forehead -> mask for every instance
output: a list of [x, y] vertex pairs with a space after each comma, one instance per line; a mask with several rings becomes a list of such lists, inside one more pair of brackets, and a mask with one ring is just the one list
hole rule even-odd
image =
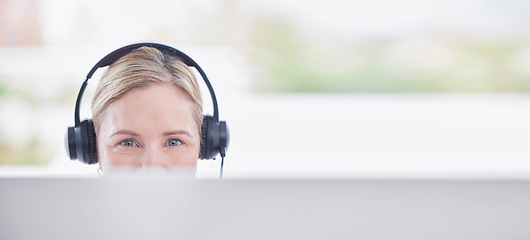
[[173, 101], [177, 104], [190, 104], [191, 102], [186, 95], [184, 91], [180, 88], [170, 83], [158, 83], [137, 87], [135, 87], [129, 90], [124, 94], [113, 104], [120, 105], [133, 105], [133, 103], [139, 104], [146, 103], [146, 105], [160, 101]]
[[109, 123], [111, 128], [129, 128], [150, 131], [160, 131], [169, 130], [166, 128], [177, 128], [191, 130], [198, 128], [194, 116], [192, 103], [183, 90], [171, 84], [156, 84], [148, 86], [135, 88], [130, 90], [107, 108], [106, 116], [102, 123]]

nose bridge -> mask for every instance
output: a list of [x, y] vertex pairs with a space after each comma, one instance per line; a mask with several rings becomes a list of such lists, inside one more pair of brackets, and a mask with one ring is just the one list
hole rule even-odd
[[142, 166], [155, 166], [163, 164], [161, 162], [161, 160], [159, 155], [160, 153], [160, 149], [156, 148], [156, 146], [152, 145], [148, 146], [145, 146], [144, 155], [142, 161]]

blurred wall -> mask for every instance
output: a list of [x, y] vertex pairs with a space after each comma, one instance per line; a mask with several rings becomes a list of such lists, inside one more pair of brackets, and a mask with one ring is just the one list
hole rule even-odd
[[[30, 166], [38, 166], [37, 170], [57, 173], [94, 172], [94, 167], [68, 161], [63, 148], [63, 135], [66, 127], [73, 124], [73, 107], [79, 86], [88, 70], [105, 54], [126, 44], [143, 41], [162, 42], [179, 48], [199, 62], [212, 80], [221, 105], [221, 117], [230, 123], [233, 138], [226, 167], [229, 174], [257, 171], [439, 171], [444, 170], [523, 171], [530, 167], [528, 150], [522, 145], [525, 139], [530, 76], [526, 63], [530, 60], [530, 6], [524, 1], [515, 0], [503, 1], [469, 0], [463, 1], [421, 0], [331, 1], [169, 1], [1, 0], [0, 5], [0, 163], [7, 173], [18, 167], [23, 173]], [[83, 102], [82, 116], [90, 118], [89, 105], [92, 83]], [[201, 169], [214, 171], [218, 163], [201, 163]]]

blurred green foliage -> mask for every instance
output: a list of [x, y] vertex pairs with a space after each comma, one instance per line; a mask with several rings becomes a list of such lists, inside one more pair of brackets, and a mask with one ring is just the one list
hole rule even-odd
[[[19, 84], [22, 82], [35, 82], [36, 80], [28, 78], [35, 78], [35, 76], [0, 76], [0, 118], [12, 114], [16, 116], [19, 112], [13, 112], [14, 108], [16, 111], [29, 112], [29, 119], [36, 119], [40, 118], [45, 123], [47, 119], [43, 119], [35, 109], [61, 106], [67, 96], [71, 99], [75, 97], [75, 88], [68, 86], [63, 89], [58, 89], [58, 94], [54, 94], [47, 97], [43, 97], [37, 94], [39, 87], [37, 84]], [[16, 126], [10, 125], [0, 125], [0, 165], [44, 165], [51, 162], [54, 154], [52, 150], [55, 144], [42, 139], [37, 132], [33, 133], [28, 136], [20, 137], [15, 140], [8, 136], [5, 131], [19, 128], [20, 125]], [[25, 124], [29, 124], [28, 119], [14, 117]]]
[[7, 84], [2, 81], [3, 78], [0, 75], [0, 97], [6, 96], [8, 93], [8, 88]]
[[[497, 39], [459, 35], [445, 36], [429, 35], [418, 37], [423, 40], [408, 38], [378, 38], [344, 41], [335, 41], [331, 39], [320, 40], [302, 36], [288, 22], [280, 20], [259, 20], [253, 29], [252, 40], [258, 50], [253, 53], [252, 58], [259, 70], [256, 87], [258, 91], [303, 92], [437, 92], [460, 91], [471, 92], [494, 91], [530, 91], [530, 75], [520, 64], [525, 60], [520, 58], [530, 42], [516, 39], [504, 38]], [[313, 33], [315, 37], [324, 33]]]
[[50, 162], [52, 157], [52, 154], [42, 141], [40, 141], [36, 138], [32, 138], [28, 143], [23, 146], [19, 147], [15, 147], [7, 143], [0, 141], [0, 165], [9, 165], [18, 164], [22, 165], [31, 164], [46, 164]]

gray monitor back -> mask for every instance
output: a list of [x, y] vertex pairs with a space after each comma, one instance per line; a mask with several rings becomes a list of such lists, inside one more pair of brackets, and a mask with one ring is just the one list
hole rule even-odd
[[86, 179], [78, 178], [0, 178], [0, 239], [229, 239], [233, 240], [264, 239], [422, 239], [530, 239], [530, 180], [364, 180], [358, 179], [326, 180], [200, 180], [165, 178], [123, 178]]

